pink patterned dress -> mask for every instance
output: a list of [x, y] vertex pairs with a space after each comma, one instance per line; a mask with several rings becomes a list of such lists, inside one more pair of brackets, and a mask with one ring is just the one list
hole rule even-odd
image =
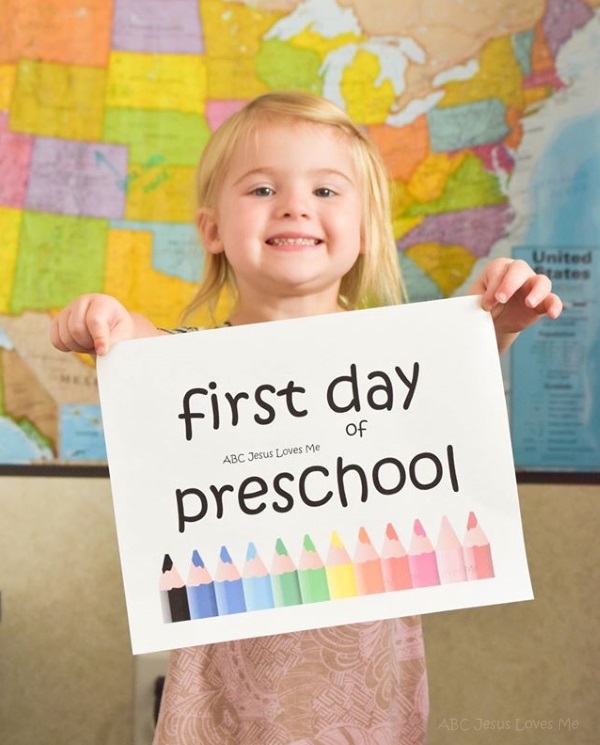
[[176, 650], [171, 656], [154, 745], [422, 745], [425, 741], [428, 710], [427, 684], [421, 624], [418, 617], [333, 627]]

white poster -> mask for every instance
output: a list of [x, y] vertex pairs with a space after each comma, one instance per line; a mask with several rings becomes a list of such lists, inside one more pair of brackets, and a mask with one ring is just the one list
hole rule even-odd
[[123, 342], [97, 361], [102, 409], [133, 652], [141, 653], [325, 626], [530, 599], [532, 595], [523, 540], [504, 395], [492, 321], [476, 297], [468, 297]]

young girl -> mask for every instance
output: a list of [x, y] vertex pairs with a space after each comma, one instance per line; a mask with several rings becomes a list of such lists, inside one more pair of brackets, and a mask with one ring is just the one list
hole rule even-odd
[[[206, 252], [205, 277], [193, 306], [215, 307], [225, 292], [234, 300], [228, 323], [238, 325], [401, 302], [401, 284], [389, 209], [387, 175], [373, 146], [341, 110], [323, 99], [301, 93], [278, 93], [257, 98], [221, 126], [205, 149], [198, 170], [198, 229]], [[416, 617], [306, 631], [179, 650], [172, 653], [154, 745], [342, 745], [411, 745], [425, 742], [428, 704], [421, 624]], [[470, 290], [482, 295], [482, 306], [492, 312], [500, 352], [507, 348], [519, 332], [545, 314], [555, 319], [562, 309], [545, 276], [537, 275], [523, 262], [501, 259], [492, 261]], [[50, 336], [59, 350], [105, 354], [116, 341], [162, 333], [143, 317], [130, 314], [116, 299], [96, 294], [78, 297], [56, 317]]]

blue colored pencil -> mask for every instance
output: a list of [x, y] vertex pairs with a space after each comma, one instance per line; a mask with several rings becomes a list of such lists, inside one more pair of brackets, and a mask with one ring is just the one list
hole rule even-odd
[[186, 587], [191, 619], [195, 619], [218, 616], [218, 612], [214, 584], [213, 580], [206, 568], [202, 559], [197, 550], [193, 550], [190, 568]]
[[242, 576], [242, 579], [247, 610], [260, 610], [274, 607], [273, 594], [270, 577], [268, 571], [258, 553], [254, 543], [250, 542], [247, 549], [246, 560]]
[[227, 615], [246, 611], [243, 583], [241, 578], [239, 572], [233, 562], [226, 547], [222, 546], [215, 576], [214, 585], [217, 607], [220, 615]]

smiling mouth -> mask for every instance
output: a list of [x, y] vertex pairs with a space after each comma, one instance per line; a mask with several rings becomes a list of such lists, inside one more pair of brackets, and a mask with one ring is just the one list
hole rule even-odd
[[291, 237], [283, 237], [279, 238], [271, 238], [266, 240], [266, 243], [271, 246], [280, 247], [314, 247], [324, 242], [320, 239], [307, 237], [300, 238], [300, 237], [295, 238]]

